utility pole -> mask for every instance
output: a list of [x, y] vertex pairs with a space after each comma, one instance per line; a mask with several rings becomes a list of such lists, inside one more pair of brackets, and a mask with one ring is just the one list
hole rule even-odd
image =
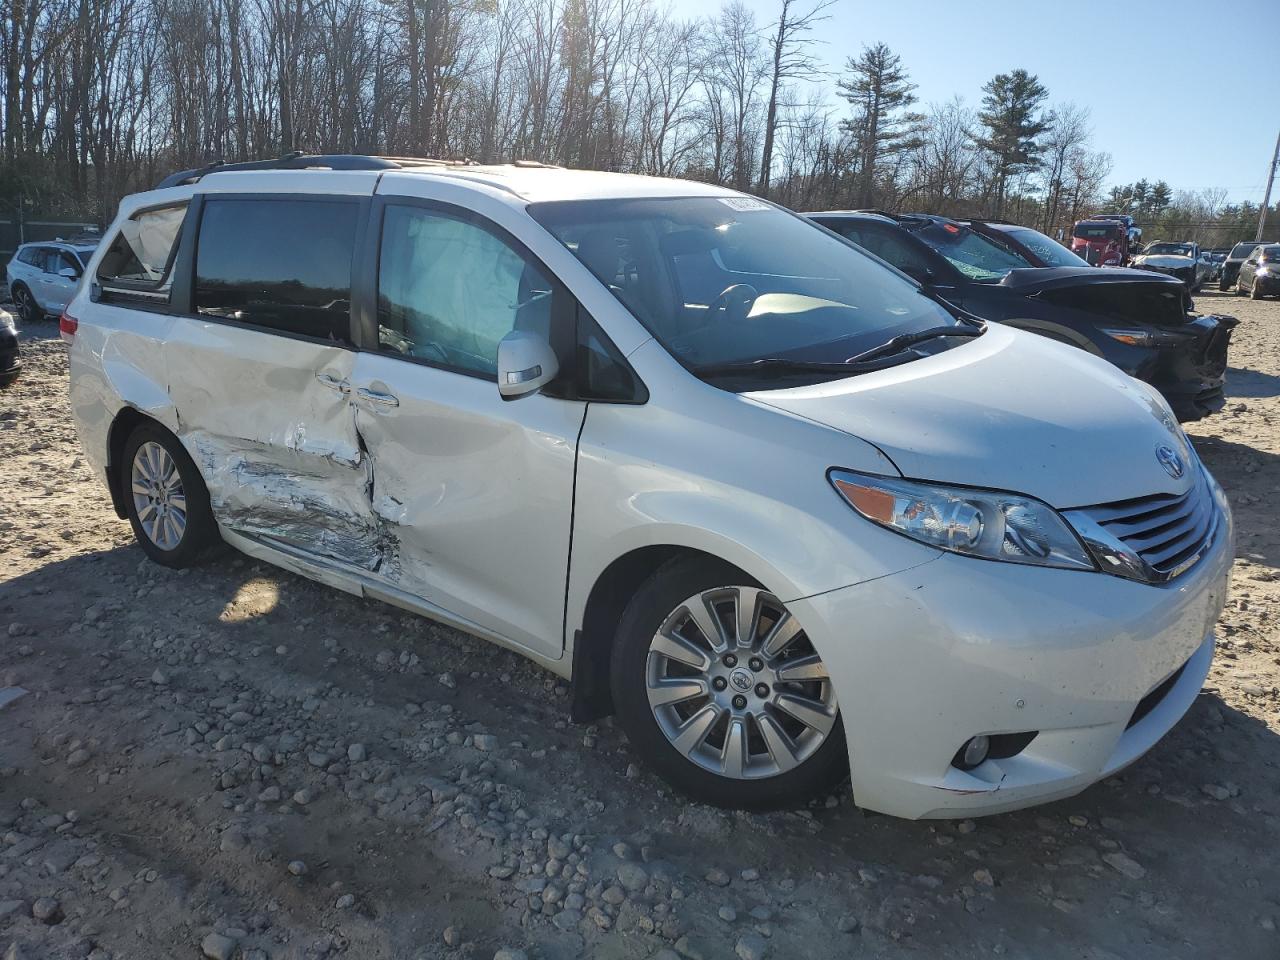
[[1264, 237], [1270, 204], [1271, 192], [1277, 169], [1277, 165], [1280, 160], [1280, 134], [1278, 134], [1276, 144], [1267, 179], [1267, 184], [1262, 205], [1257, 233], [1254, 241], [1261, 242]]

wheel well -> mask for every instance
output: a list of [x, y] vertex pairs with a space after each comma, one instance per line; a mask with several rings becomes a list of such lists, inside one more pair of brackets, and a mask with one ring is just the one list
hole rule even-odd
[[132, 407], [124, 407], [117, 415], [108, 432], [106, 478], [115, 513], [123, 520], [127, 517], [125, 505], [125, 492], [121, 486], [119, 464], [123, 455], [124, 446], [129, 436], [140, 423], [159, 423]]
[[639, 587], [655, 570], [676, 557], [689, 556], [712, 556], [702, 551], [673, 545], [654, 545], [637, 549], [614, 560], [598, 577], [587, 600], [581, 628], [574, 635], [572, 720], [585, 723], [614, 713], [610, 682], [610, 667], [616, 629], [626, 605]]

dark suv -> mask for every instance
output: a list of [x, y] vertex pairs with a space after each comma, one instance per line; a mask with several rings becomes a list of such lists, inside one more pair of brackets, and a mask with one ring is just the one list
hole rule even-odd
[[1185, 285], [1168, 276], [1120, 268], [1103, 270], [1093, 267], [1041, 267], [1012, 248], [953, 219], [917, 214], [894, 216], [862, 212], [824, 212], [805, 215], [898, 268], [944, 299], [976, 315], [1064, 342], [1103, 358], [1161, 391], [1181, 421], [1196, 420], [1221, 408], [1230, 331], [1238, 322], [1232, 317], [1195, 314]]
[[1221, 271], [1218, 281], [1220, 291], [1229, 291], [1237, 282], [1241, 267], [1245, 261], [1258, 246], [1273, 245], [1277, 241], [1247, 241], [1238, 243], [1231, 249], [1222, 265]]

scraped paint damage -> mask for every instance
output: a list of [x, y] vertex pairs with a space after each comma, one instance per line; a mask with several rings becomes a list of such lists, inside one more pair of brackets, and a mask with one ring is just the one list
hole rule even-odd
[[243, 439], [228, 441], [203, 431], [189, 431], [183, 436], [199, 465], [209, 490], [212, 508], [220, 524], [239, 532], [280, 542], [398, 580], [398, 539], [393, 528], [404, 513], [392, 498], [384, 497], [376, 505], [373, 501], [373, 464], [356, 432], [357, 446], [315, 442], [308, 437], [305, 422], [290, 428], [282, 445]]

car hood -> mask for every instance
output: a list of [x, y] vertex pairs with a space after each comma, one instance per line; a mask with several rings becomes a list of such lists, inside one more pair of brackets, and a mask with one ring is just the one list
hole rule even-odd
[[1193, 265], [1195, 262], [1193, 258], [1184, 256], [1158, 254], [1160, 255], [1140, 256], [1135, 258], [1134, 262], [1153, 267], [1170, 268], [1181, 268]]
[[1064, 509], [1189, 489], [1193, 471], [1172, 479], [1156, 458], [1156, 447], [1169, 445], [1189, 464], [1196, 462], [1181, 430], [1151, 389], [1084, 351], [999, 325], [991, 325], [985, 335], [929, 357], [883, 370], [813, 386], [748, 393], [747, 398], [854, 435], [881, 448], [905, 477], [1023, 493]]
[[1070, 267], [1049, 268], [1023, 268], [1012, 270], [995, 285], [1029, 296], [1042, 291], [1074, 287], [1131, 283], [1180, 285], [1176, 279], [1152, 274], [1151, 272], [1126, 268]]

